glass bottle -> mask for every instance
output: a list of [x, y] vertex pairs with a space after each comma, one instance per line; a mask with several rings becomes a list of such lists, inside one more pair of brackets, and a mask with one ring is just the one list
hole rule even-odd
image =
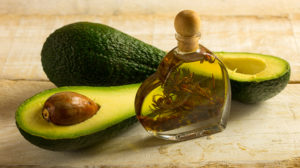
[[200, 19], [195, 11], [185, 10], [176, 15], [174, 24], [177, 33], [176, 38], [179, 45], [166, 54], [159, 66], [156, 72], [145, 80], [140, 87], [137, 93], [135, 101], [135, 108], [137, 117], [142, 125], [150, 134], [163, 139], [179, 141], [186, 140], [219, 132], [225, 129], [230, 110], [231, 96], [231, 91], [229, 78], [224, 64], [211, 52], [199, 43], [200, 35]]

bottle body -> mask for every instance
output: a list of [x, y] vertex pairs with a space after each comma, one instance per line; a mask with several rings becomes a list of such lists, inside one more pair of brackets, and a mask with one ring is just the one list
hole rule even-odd
[[182, 53], [176, 48], [170, 51], [164, 58], [158, 68], [157, 72], [144, 81], [137, 93], [135, 102], [135, 106], [137, 117], [145, 129], [151, 134], [160, 138], [179, 141], [212, 134], [221, 131], [225, 128], [230, 109], [231, 93], [228, 74], [222, 62], [213, 54], [200, 44], [198, 51], [187, 53]]

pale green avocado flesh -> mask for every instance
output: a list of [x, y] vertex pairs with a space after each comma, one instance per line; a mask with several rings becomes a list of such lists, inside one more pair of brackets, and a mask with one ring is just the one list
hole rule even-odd
[[[88, 146], [107, 137], [102, 137], [99, 135], [107, 136], [109, 134], [116, 134], [122, 127], [126, 127], [135, 121], [134, 100], [135, 94], [140, 84], [129, 85], [110, 87], [87, 87], [83, 86], [65, 87], [57, 88], [45, 91], [40, 93], [25, 101], [19, 108], [16, 113], [16, 123], [23, 136], [32, 143], [43, 148], [54, 150], [73, 150]], [[92, 117], [80, 123], [68, 126], [59, 126], [47, 121], [42, 117], [41, 113], [44, 102], [52, 95], [58, 92], [62, 92], [64, 91], [72, 91], [86, 96], [101, 106], [98, 112]], [[125, 121], [126, 121], [122, 126], [115, 126]], [[128, 122], [128, 119], [133, 122]], [[107, 133], [104, 135], [103, 132]]]

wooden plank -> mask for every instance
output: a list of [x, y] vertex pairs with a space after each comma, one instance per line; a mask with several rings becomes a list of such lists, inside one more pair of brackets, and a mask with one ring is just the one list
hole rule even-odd
[[22, 137], [15, 126], [14, 114], [18, 106], [23, 101], [27, 98], [42, 90], [55, 87], [50, 82], [22, 81], [17, 81], [1, 80], [0, 86], [0, 166], [22, 167], [31, 166], [52, 167], [56, 166], [69, 167], [200, 167], [204, 166], [211, 167], [237, 167], [241, 166], [252, 167], [295, 167], [299, 166], [300, 160], [300, 107], [298, 103], [300, 100], [300, 84], [289, 84], [285, 90], [275, 97], [265, 102], [254, 105], [246, 105], [233, 101], [230, 119], [227, 128], [223, 132], [207, 137], [199, 138], [184, 142], [174, 143], [152, 137], [137, 123], [132, 128], [106, 143], [100, 144], [87, 149], [73, 152], [54, 152], [41, 149], [32, 145]]
[[189, 0], [188, 2], [184, 0], [178, 0], [175, 2], [172, 0], [152, 0], [150, 1], [144, 0], [69, 0], [59, 1], [61, 0], [50, 0], [52, 1], [42, 0], [37, 1], [35, 0], [13, 0], [15, 1], [7, 0], [1, 0], [0, 5], [0, 14], [7, 14], [9, 13], [25, 15], [39, 14], [48, 15], [114, 15], [118, 14], [123, 15], [133, 14], [138, 15], [165, 15], [174, 16], [179, 11], [183, 9], [191, 9], [196, 11], [203, 15], [217, 15], [221, 16], [228, 15], [283, 15], [300, 12], [300, 3], [296, 0], [252, 0], [245, 0], [241, 1], [235, 0], [216, 0], [212, 1], [202, 0]]
[[[44, 42], [48, 35], [56, 29], [66, 24], [78, 21], [89, 21], [107, 24], [127, 33], [135, 37], [160, 48], [167, 51], [171, 49], [176, 45], [176, 41], [174, 37], [173, 16], [143, 15], [138, 16], [134, 15], [122, 16], [124, 15], [106, 16], [78, 15], [58, 16], [34, 15], [30, 16], [10, 15], [2, 15], [0, 18], [0, 46], [2, 47], [0, 51], [0, 79], [11, 79], [48, 80], [42, 69], [40, 58], [40, 53]], [[299, 27], [300, 18], [296, 15], [292, 17], [282, 16], [212, 16], [202, 15], [202, 36], [201, 43], [214, 51], [222, 51], [251, 52], [267, 54], [278, 56], [285, 59], [290, 62], [292, 68], [291, 81], [295, 83], [300, 81], [300, 52], [299, 48], [300, 44]]]

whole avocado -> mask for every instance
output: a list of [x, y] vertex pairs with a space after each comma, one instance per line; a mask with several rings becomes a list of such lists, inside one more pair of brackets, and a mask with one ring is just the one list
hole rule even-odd
[[[151, 45], [145, 43], [120, 31], [103, 24], [84, 22], [79, 22], [70, 24], [58, 29], [49, 36], [43, 46], [42, 53], [42, 62], [43, 68], [50, 81], [57, 86], [110, 86], [139, 83], [155, 72], [162, 59], [166, 53], [163, 51]], [[288, 62], [280, 58], [272, 56], [252, 53], [234, 52], [214, 52], [225, 64], [230, 78], [232, 94], [232, 98], [244, 103], [257, 103], [268, 99], [274, 96], [283, 90], [288, 83], [290, 76], [290, 66]], [[261, 60], [266, 63], [265, 73], [261, 73], [248, 75], [248, 78], [241, 77], [234, 69], [230, 69], [226, 64], [226, 59], [242, 60], [243, 65], [249, 69], [254, 66], [259, 66], [249, 60], [254, 58]], [[237, 61], [232, 67], [239, 67], [239, 63]]]
[[107, 86], [120, 85], [141, 82], [154, 72], [165, 54], [165, 52], [154, 47], [126, 34], [108, 26], [102, 24], [86, 22], [76, 22], [78, 23], [69, 24], [58, 29], [49, 36], [43, 46], [41, 54], [41, 58], [43, 69], [50, 81], [54, 83], [57, 86], [79, 86], [83, 85], [94, 86]]

